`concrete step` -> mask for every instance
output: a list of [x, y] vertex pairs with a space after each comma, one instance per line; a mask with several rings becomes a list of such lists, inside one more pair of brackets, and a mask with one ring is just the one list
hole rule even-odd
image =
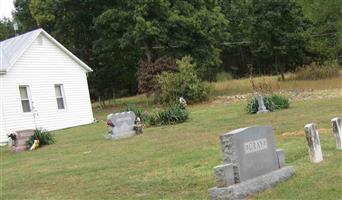
[[24, 130], [16, 131], [17, 133], [17, 138], [29, 137], [33, 135], [35, 130], [31, 129], [27, 129], [29, 130]]
[[20, 136], [18, 137], [17, 135], [16, 139], [17, 141], [20, 140], [27, 140], [32, 136]]
[[28, 139], [23, 140], [23, 139], [19, 140], [16, 140], [16, 146], [19, 146], [26, 145], [26, 141], [27, 143]]
[[25, 146], [19, 146], [17, 147], [13, 146], [12, 149], [13, 152], [17, 152], [26, 151], [27, 149], [27, 147]]

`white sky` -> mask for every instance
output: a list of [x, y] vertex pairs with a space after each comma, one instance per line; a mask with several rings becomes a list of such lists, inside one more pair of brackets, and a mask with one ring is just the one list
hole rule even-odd
[[5, 18], [3, 17], [12, 18], [11, 13], [14, 8], [13, 1], [14, 0], [0, 0], [0, 19]]

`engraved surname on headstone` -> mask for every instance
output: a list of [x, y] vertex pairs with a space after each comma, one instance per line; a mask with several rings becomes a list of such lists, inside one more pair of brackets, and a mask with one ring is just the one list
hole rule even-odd
[[342, 150], [342, 122], [341, 118], [337, 117], [331, 120], [333, 129], [333, 134], [336, 140], [336, 148]]
[[262, 138], [262, 139], [251, 141], [244, 143], [245, 151], [246, 154], [255, 152], [260, 151], [266, 149], [267, 149], [267, 140], [266, 138]]
[[322, 151], [321, 148], [319, 135], [316, 124], [312, 123], [305, 125], [305, 131], [306, 139], [308, 143], [308, 147], [309, 157], [310, 161], [314, 163], [318, 163], [322, 161], [323, 159]]

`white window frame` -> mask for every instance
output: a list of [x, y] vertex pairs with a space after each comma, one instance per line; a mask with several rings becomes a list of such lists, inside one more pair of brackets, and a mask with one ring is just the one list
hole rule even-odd
[[[55, 84], [54, 87], [56, 97], [55, 98], [56, 100], [57, 110], [61, 110], [60, 111], [66, 110], [66, 99], [64, 89], [64, 85], [62, 84]], [[61, 98], [62, 98], [63, 102], [63, 104], [64, 108], [62, 109], [58, 108], [58, 99]], [[56, 87], [60, 87], [61, 95], [63, 96], [57, 96], [56, 91]]]
[[[23, 113], [32, 113], [33, 108], [32, 104], [32, 100], [30, 86], [28, 85], [19, 85], [19, 92], [21, 107]], [[29, 101], [29, 105], [30, 111], [26, 112], [24, 111], [22, 102], [24, 101]], [[20, 91], [20, 88], [25, 88], [27, 95], [28, 99], [22, 99]]]

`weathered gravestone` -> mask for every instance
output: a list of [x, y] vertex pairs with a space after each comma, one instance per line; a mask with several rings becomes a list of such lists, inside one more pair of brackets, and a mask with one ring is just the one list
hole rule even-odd
[[128, 112], [124, 112], [112, 114], [107, 115], [107, 124], [109, 128], [107, 136], [108, 139], [117, 139], [130, 137], [136, 134], [134, 128], [136, 116], [135, 116], [134, 112], [130, 111]]
[[306, 139], [308, 143], [308, 147], [309, 157], [310, 161], [314, 163], [318, 163], [322, 161], [323, 159], [319, 135], [316, 124], [312, 123], [305, 125], [305, 131]]
[[342, 122], [341, 118], [337, 117], [331, 120], [333, 129], [333, 133], [336, 140], [336, 148], [342, 150]]
[[257, 94], [256, 96], [258, 103], [258, 110], [257, 114], [264, 113], [270, 112], [269, 111], [265, 106], [264, 102], [263, 97], [261, 94]]
[[289, 178], [294, 172], [294, 168], [291, 166], [284, 166], [285, 162], [285, 156], [283, 150], [276, 150], [271, 127], [269, 126], [254, 126], [235, 130], [220, 136], [221, 146], [223, 155], [224, 165], [215, 166], [214, 171], [217, 187], [211, 188], [208, 190], [210, 200], [220, 200], [243, 199], [254, 193], [262, 191], [276, 184]]

